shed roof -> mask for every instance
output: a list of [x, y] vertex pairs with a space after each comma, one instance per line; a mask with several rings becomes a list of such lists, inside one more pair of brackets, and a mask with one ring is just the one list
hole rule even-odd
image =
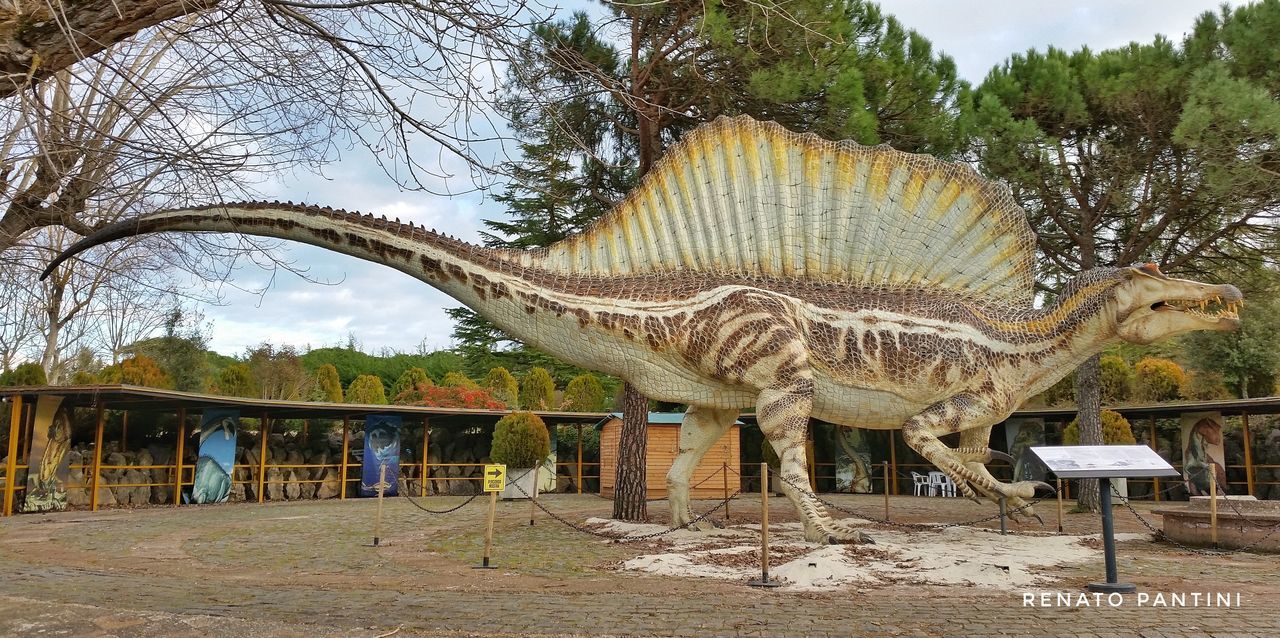
[[[265, 416], [278, 419], [336, 419], [349, 418], [359, 420], [371, 414], [395, 414], [410, 418], [428, 418], [432, 425], [475, 425], [477, 421], [495, 421], [513, 410], [486, 410], [397, 405], [381, 405], [271, 400], [221, 396], [125, 385], [80, 385], [76, 386], [30, 386], [0, 387], [0, 397], [52, 395], [64, 397], [64, 404], [73, 407], [102, 407], [113, 410], [148, 410], [174, 412], [181, 408], [192, 411], [214, 408], [239, 408], [246, 417]], [[535, 411], [547, 424], [576, 423], [592, 424], [600, 420], [605, 413]]]

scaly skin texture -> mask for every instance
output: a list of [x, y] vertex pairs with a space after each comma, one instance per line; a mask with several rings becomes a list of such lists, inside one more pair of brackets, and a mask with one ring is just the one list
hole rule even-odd
[[[857, 541], [861, 533], [832, 520], [814, 496], [791, 486], [807, 484], [805, 433], [810, 417], [848, 426], [902, 430], [906, 443], [949, 476], [966, 496], [1006, 497], [1011, 508], [1024, 508], [1036, 485], [998, 482], [984, 469], [992, 454], [986, 446], [991, 427], [1005, 419], [1024, 400], [1050, 386], [1091, 355], [1120, 340], [1142, 343], [1191, 330], [1236, 328], [1235, 306], [1243, 298], [1235, 287], [1167, 278], [1152, 265], [1088, 271], [1077, 278], [1045, 309], [1022, 308], [926, 287], [870, 287], [846, 283], [679, 272], [618, 276], [555, 273], [521, 263], [520, 255], [471, 245], [411, 225], [329, 209], [278, 203], [249, 203], [158, 213], [113, 225], [73, 246], [52, 265], [93, 245], [136, 234], [166, 231], [235, 232], [301, 241], [391, 266], [434, 286], [471, 307], [516, 338], [570, 362], [626, 379], [656, 399], [690, 405], [680, 434], [680, 452], [667, 478], [674, 525], [690, 522], [689, 480], [699, 459], [744, 409], [754, 407], [762, 431], [780, 455], [785, 492], [804, 516], [807, 539], [817, 542]], [[1217, 315], [1190, 310], [1210, 302], [1226, 304]], [[960, 448], [947, 448], [938, 437], [961, 432]]]

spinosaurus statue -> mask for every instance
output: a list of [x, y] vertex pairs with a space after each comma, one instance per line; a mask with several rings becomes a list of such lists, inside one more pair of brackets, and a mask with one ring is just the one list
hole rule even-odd
[[[326, 208], [276, 203], [240, 203], [152, 213], [110, 225], [70, 247], [49, 268], [90, 247], [122, 237], [162, 231], [230, 232], [297, 240], [390, 266], [432, 285], [477, 311], [512, 336], [574, 364], [627, 379], [655, 399], [689, 404], [681, 429], [679, 453], [667, 477], [673, 524], [690, 523], [689, 480], [698, 461], [744, 409], [755, 408], [760, 428], [779, 454], [785, 492], [805, 519], [805, 538], [815, 543], [866, 540], [861, 532], [831, 518], [814, 496], [794, 486], [807, 484], [806, 429], [811, 417], [846, 426], [902, 430], [906, 443], [951, 478], [966, 496], [1006, 497], [1011, 509], [1026, 508], [1039, 483], [1001, 483], [987, 471], [989, 431], [1029, 397], [1043, 391], [1107, 345], [1122, 341], [1142, 343], [1193, 330], [1231, 330], [1238, 326], [1239, 289], [1166, 277], [1153, 265], [1089, 270], [1076, 277], [1047, 308], [1033, 308], [1034, 232], [1005, 187], [979, 177], [971, 168], [925, 156], [796, 134], [777, 125], [740, 117], [719, 119], [686, 135], [623, 202], [588, 230], [542, 250], [510, 251], [476, 246], [409, 224]], [[959, 431], [959, 447], [948, 448], [938, 437]]]

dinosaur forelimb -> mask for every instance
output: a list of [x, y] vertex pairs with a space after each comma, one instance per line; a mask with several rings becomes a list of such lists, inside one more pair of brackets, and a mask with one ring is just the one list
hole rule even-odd
[[[668, 497], [673, 527], [688, 525], [695, 517], [690, 507], [690, 481], [697, 464], [705, 454], [733, 423], [738, 414], [738, 410], [719, 410], [690, 405], [680, 427], [679, 452], [667, 475]], [[699, 529], [706, 531], [709, 527], [698, 525]]]

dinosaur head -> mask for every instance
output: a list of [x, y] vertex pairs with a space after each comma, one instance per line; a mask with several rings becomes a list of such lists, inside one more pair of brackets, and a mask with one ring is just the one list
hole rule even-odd
[[1236, 329], [1241, 325], [1236, 309], [1243, 304], [1243, 294], [1233, 285], [1216, 285], [1166, 277], [1154, 263], [1120, 269], [1118, 275], [1123, 279], [1114, 290], [1117, 335], [1123, 340], [1134, 343], [1145, 344], [1174, 335], [1197, 330], [1231, 331]]

